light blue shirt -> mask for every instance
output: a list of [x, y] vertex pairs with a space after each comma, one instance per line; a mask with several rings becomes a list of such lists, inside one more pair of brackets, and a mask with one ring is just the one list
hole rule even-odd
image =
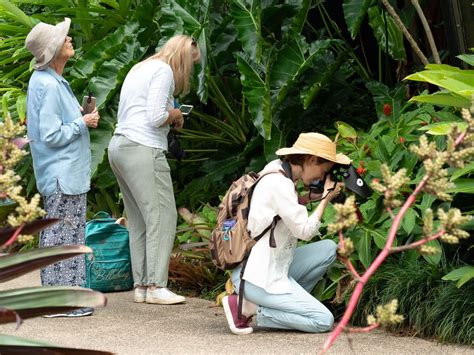
[[41, 195], [46, 196], [53, 194], [58, 186], [65, 195], [77, 195], [87, 192], [90, 187], [91, 159], [89, 131], [83, 120], [79, 103], [73, 93], [67, 81], [48, 66], [46, 70], [34, 71], [29, 81], [27, 97], [27, 129], [37, 187]]

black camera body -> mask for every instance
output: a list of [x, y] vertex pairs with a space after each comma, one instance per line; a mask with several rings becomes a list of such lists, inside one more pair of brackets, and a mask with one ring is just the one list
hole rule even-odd
[[170, 130], [167, 137], [168, 139], [168, 152], [176, 159], [180, 162], [186, 156], [186, 152], [181, 147], [181, 145], [177, 136], [174, 130], [170, 128]]
[[[344, 182], [346, 188], [351, 191], [364, 198], [368, 198], [373, 192], [371, 188], [367, 185], [363, 179], [357, 172], [355, 168], [351, 164], [345, 165], [339, 164], [335, 164], [330, 172], [326, 176], [324, 180], [314, 180], [309, 186], [310, 191], [313, 193], [322, 194], [324, 191], [324, 186], [325, 180], [329, 175], [334, 182]], [[342, 191], [339, 195], [332, 200], [333, 203], [344, 203], [346, 196]]]

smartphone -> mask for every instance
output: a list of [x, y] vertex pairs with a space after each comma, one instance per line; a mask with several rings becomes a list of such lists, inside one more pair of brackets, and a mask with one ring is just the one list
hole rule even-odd
[[83, 112], [82, 110], [83, 115], [87, 114], [92, 112], [96, 106], [96, 97], [90, 96], [84, 96], [83, 99], [82, 104]]
[[192, 111], [193, 107], [193, 105], [181, 105], [180, 104], [179, 109], [182, 113], [183, 115], [187, 115]]

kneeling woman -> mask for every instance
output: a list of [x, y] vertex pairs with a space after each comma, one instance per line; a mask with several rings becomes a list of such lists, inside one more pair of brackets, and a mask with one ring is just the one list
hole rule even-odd
[[[341, 192], [343, 183], [335, 183], [328, 178], [325, 182], [323, 198], [314, 212], [309, 216], [306, 207], [299, 204], [295, 183], [300, 179], [306, 186], [316, 179], [323, 180], [335, 163], [350, 164], [348, 156], [336, 153], [336, 144], [324, 135], [316, 133], [302, 133], [292, 147], [279, 149], [276, 153], [282, 159], [270, 162], [262, 171], [286, 170], [286, 174], [269, 174], [263, 177], [254, 190], [251, 202], [248, 220], [248, 228], [252, 236], [257, 236], [269, 226], [275, 216], [281, 216], [274, 230], [275, 248], [269, 247], [270, 230], [259, 240], [252, 249], [242, 277], [245, 281], [242, 306], [242, 318], [238, 318], [238, 295], [231, 295], [224, 298], [223, 303], [226, 316], [231, 331], [236, 334], [249, 334], [254, 330], [250, 325], [252, 317], [256, 314], [256, 323], [259, 327], [297, 330], [316, 333], [330, 330], [333, 324], [333, 316], [327, 308], [310, 294], [316, 284], [326, 272], [335, 259], [337, 246], [332, 240], [323, 240], [296, 248], [298, 239], [308, 241], [318, 234], [321, 218], [328, 203]], [[241, 265], [233, 271], [232, 278], [236, 292], [240, 289]]]

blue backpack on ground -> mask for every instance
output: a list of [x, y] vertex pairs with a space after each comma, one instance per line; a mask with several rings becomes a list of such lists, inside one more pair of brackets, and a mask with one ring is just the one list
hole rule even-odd
[[105, 292], [127, 291], [133, 288], [133, 280], [130, 255], [128, 229], [122, 225], [117, 223], [117, 220], [105, 212], [98, 212], [86, 225], [86, 231], [85, 244], [93, 250], [93, 254], [85, 254], [86, 278], [86, 283], [85, 287], [95, 290]]

